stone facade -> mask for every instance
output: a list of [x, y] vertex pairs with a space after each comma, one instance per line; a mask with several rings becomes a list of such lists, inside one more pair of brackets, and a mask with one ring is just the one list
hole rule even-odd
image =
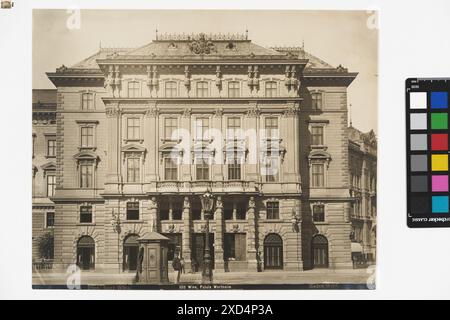
[[[357, 75], [340, 66], [335, 68], [299, 48], [266, 48], [256, 45], [244, 36], [208, 38], [201, 34], [187, 37], [165, 36], [137, 49], [105, 49], [69, 68], [64, 66], [47, 75], [57, 89], [56, 129], [57, 139], [55, 213], [55, 268], [64, 268], [77, 262], [83, 269], [93, 269], [105, 272], [121, 272], [135, 269], [135, 238], [155, 230], [170, 238], [170, 252], [179, 251], [185, 260], [188, 272], [201, 269], [205, 232], [205, 215], [201, 209], [199, 196], [209, 189], [217, 200], [209, 223], [215, 272], [264, 269], [301, 270], [321, 267], [348, 268], [352, 266], [350, 238], [352, 227], [349, 163], [349, 144], [347, 126], [347, 88]], [[240, 136], [238, 128], [246, 133]]]
[[354, 200], [351, 209], [351, 219], [352, 229], [351, 238], [354, 249], [353, 251], [355, 260], [359, 258], [367, 262], [374, 262], [376, 255], [376, 201], [377, 169], [377, 142], [376, 137], [373, 131], [363, 133], [350, 125], [349, 130], [349, 147], [350, 167], [349, 167], [351, 186], [350, 193]]
[[56, 169], [56, 90], [51, 89], [49, 90], [33, 90], [32, 113], [33, 127], [32, 134], [32, 206], [32, 257], [33, 261], [53, 258], [53, 253], [51, 249], [48, 253], [40, 252], [39, 248], [39, 244], [43, 236], [47, 235], [50, 239], [53, 235], [53, 216], [55, 211], [54, 204], [50, 199], [53, 194], [53, 189], [52, 185], [56, 183], [55, 177]]

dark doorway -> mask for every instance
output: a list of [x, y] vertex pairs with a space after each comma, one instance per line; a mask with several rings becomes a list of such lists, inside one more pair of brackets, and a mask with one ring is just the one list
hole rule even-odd
[[93, 239], [89, 236], [83, 236], [78, 240], [77, 247], [77, 265], [83, 270], [91, 270], [95, 269], [95, 243]]
[[[206, 236], [205, 238], [205, 233], [194, 233], [193, 242], [192, 262], [194, 267], [194, 272], [201, 271], [203, 268], [203, 263], [205, 244]], [[209, 232], [209, 243], [212, 265], [213, 270], [214, 268], [214, 234]]]
[[328, 268], [329, 264], [328, 242], [327, 238], [321, 235], [317, 235], [313, 237], [312, 242], [312, 250], [313, 264], [313, 268]]
[[138, 257], [138, 253], [139, 247], [137, 239], [138, 239], [138, 235], [133, 234], [128, 236], [127, 236], [124, 241], [123, 248], [123, 270], [126, 271], [136, 271], [137, 269]]
[[275, 234], [270, 234], [265, 237], [264, 243], [264, 269], [283, 269], [283, 243], [282, 239], [279, 235]]

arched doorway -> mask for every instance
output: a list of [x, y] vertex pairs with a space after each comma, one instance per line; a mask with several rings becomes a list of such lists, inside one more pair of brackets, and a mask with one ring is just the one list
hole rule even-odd
[[277, 234], [272, 233], [266, 236], [264, 240], [264, 269], [283, 269], [283, 241], [281, 237]]
[[139, 245], [137, 239], [138, 241], [139, 236], [135, 234], [132, 234], [127, 236], [124, 240], [123, 245], [123, 270], [126, 271], [136, 271], [137, 269], [138, 257]]
[[322, 235], [317, 235], [313, 237], [312, 242], [312, 250], [313, 264], [313, 268], [328, 268], [329, 264], [328, 241], [326, 237]]
[[83, 270], [91, 270], [95, 269], [95, 243], [92, 237], [88, 236], [83, 236], [78, 240], [77, 247], [77, 265]]

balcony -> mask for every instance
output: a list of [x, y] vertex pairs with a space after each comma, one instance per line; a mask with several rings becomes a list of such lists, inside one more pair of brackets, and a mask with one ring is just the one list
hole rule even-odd
[[250, 181], [236, 180], [231, 181], [160, 181], [156, 182], [156, 192], [161, 193], [202, 193], [209, 189], [212, 193], [257, 193], [258, 191], [257, 187], [255, 182]]

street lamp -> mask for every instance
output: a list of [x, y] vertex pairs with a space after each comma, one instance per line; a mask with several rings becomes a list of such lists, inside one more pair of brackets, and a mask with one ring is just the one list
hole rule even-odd
[[212, 264], [210, 251], [209, 240], [209, 224], [210, 214], [213, 208], [214, 200], [213, 194], [208, 190], [204, 194], [200, 196], [202, 207], [206, 221], [205, 234], [205, 246], [203, 263], [202, 278], [202, 283], [211, 283], [213, 278]]

